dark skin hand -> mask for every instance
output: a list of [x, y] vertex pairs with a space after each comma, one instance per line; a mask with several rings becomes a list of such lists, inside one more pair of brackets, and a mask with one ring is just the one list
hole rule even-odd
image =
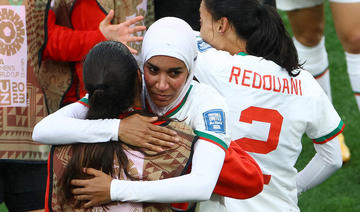
[[106, 174], [101, 171], [91, 168], [84, 168], [84, 172], [90, 175], [95, 176], [93, 178], [84, 180], [79, 179], [75, 179], [71, 180], [71, 184], [78, 188], [72, 190], [73, 195], [76, 200], [83, 201], [84, 203], [81, 207], [88, 208], [103, 205], [111, 202], [110, 192], [110, 188], [112, 177]]
[[153, 124], [153, 122], [157, 121], [158, 117], [148, 117], [137, 114], [130, 116], [123, 119], [121, 121], [118, 133], [119, 140], [131, 145], [145, 148], [152, 151], [159, 152], [163, 151], [167, 148], [170, 148], [174, 146], [174, 143], [178, 143], [180, 140], [176, 132], [165, 127], [158, 126]]

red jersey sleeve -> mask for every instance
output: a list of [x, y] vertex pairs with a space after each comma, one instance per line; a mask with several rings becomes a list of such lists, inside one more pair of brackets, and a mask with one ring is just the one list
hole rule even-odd
[[233, 198], [242, 199], [246, 199], [252, 197], [256, 195], [262, 191], [264, 182], [263, 175], [260, 168], [254, 159], [247, 153], [235, 142], [231, 142], [231, 143], [226, 153], [224, 162], [218, 181], [214, 190], [214, 193], [224, 196]]
[[81, 61], [91, 48], [98, 43], [107, 40], [99, 30], [92, 30], [86, 31], [74, 30], [70, 28], [62, 26], [56, 24], [56, 17], [54, 11], [50, 10], [49, 9], [47, 26], [48, 30], [48, 38], [47, 42], [46, 47], [43, 52], [43, 60], [50, 59], [54, 60], [72, 62]]

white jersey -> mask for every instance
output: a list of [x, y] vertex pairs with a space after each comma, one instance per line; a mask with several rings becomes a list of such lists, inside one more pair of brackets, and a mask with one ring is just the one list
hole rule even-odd
[[[230, 144], [230, 132], [228, 126], [228, 118], [225, 114], [229, 114], [228, 108], [223, 97], [213, 88], [207, 85], [193, 81], [184, 98], [178, 105], [164, 115], [165, 116], [185, 122], [193, 128], [194, 132], [200, 139], [205, 140], [214, 144], [225, 150], [227, 149]], [[224, 197], [213, 193], [210, 200], [201, 202], [197, 205], [199, 211], [210, 212], [210, 211], [217, 212], [226, 211], [224, 203]], [[111, 190], [112, 192], [111, 196], [125, 195], [121, 188], [125, 186], [121, 184], [117, 185], [115, 183]], [[87, 105], [87, 96], [79, 101], [81, 103]], [[110, 129], [106, 134], [109, 136], [117, 132], [112, 133]], [[110, 127], [113, 129], [117, 131], [117, 127]], [[194, 191], [189, 190], [189, 192], [194, 193]], [[73, 137], [72, 132], [70, 135]], [[71, 140], [69, 137], [67, 140]]]
[[[185, 97], [176, 107], [165, 114], [165, 116], [179, 120], [183, 120], [193, 128], [195, 134], [200, 138], [215, 144], [221, 148], [226, 150], [230, 144], [230, 133], [228, 125], [229, 121], [229, 118], [224, 116], [229, 114], [227, 106], [223, 97], [213, 88], [207, 85], [193, 81]], [[212, 211], [217, 212], [226, 211], [224, 204], [224, 197], [213, 193], [210, 200], [197, 203], [198, 211]]]
[[225, 98], [230, 111], [230, 126], [233, 142], [239, 142], [244, 149], [256, 160], [263, 172], [265, 184], [262, 192], [255, 197], [245, 200], [238, 200], [227, 198], [225, 202], [228, 211], [299, 211], [297, 204], [296, 170], [294, 166], [302, 149], [301, 138], [305, 132], [315, 143], [321, 144], [330, 140], [343, 130], [344, 125], [328, 98], [310, 73], [303, 71], [296, 77], [290, 77], [288, 72], [273, 62], [265, 59], [240, 53], [233, 56], [226, 52], [213, 49], [199, 38], [198, 43], [199, 53], [196, 66], [195, 77], [202, 83], [209, 84], [219, 91]]

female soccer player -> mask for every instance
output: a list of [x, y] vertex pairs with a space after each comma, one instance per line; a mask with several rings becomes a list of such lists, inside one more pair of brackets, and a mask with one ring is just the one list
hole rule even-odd
[[[202, 83], [209, 84], [215, 88], [226, 98], [230, 111], [230, 128], [232, 132], [232, 139], [252, 155], [259, 164], [263, 172], [265, 182], [264, 189], [258, 196], [245, 200], [226, 199], [226, 206], [228, 211], [299, 211], [297, 204], [297, 196], [303, 192], [321, 183], [337, 170], [342, 165], [340, 147], [336, 136], [343, 130], [344, 125], [328, 98], [316, 81], [307, 71], [301, 70], [295, 47], [275, 9], [256, 0], [203, 0], [200, 7], [201, 19], [201, 29], [200, 34], [203, 39], [198, 39], [199, 54], [196, 67], [195, 77]], [[305, 133], [313, 140], [316, 154], [303, 170], [298, 173], [294, 166], [301, 151], [301, 138]]]

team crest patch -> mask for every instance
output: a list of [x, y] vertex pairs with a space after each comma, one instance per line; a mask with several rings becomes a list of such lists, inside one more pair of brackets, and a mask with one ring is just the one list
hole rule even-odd
[[197, 37], [197, 42], [198, 50], [201, 52], [203, 52], [210, 48], [212, 48], [211, 45], [210, 45], [203, 40], [199, 37]]
[[222, 109], [215, 109], [214, 110], [210, 110], [202, 114], [204, 118], [206, 130], [211, 131], [216, 133], [220, 133], [225, 134], [226, 130], [225, 125], [225, 115]]

